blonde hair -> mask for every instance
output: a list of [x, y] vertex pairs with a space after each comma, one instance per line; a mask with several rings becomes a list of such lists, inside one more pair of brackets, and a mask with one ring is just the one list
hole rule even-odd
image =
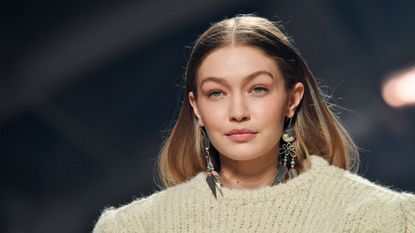
[[[160, 178], [164, 187], [174, 186], [191, 178], [201, 171], [206, 171], [206, 165], [205, 156], [201, 146], [201, 132], [188, 98], [188, 93], [192, 90], [197, 99], [196, 74], [197, 70], [204, 58], [213, 51], [219, 48], [236, 44], [259, 48], [271, 57], [275, 59], [284, 78], [285, 86], [288, 91], [296, 82], [302, 82], [305, 88], [303, 98], [297, 109], [293, 119], [297, 140], [296, 147], [298, 168], [300, 172], [304, 170], [306, 159], [311, 155], [318, 155], [324, 158], [332, 165], [348, 170], [358, 170], [358, 153], [357, 148], [350, 136], [329, 107], [326, 98], [320, 89], [310, 69], [290, 40], [279, 28], [277, 24], [266, 19], [252, 15], [238, 15], [238, 16], [215, 23], [196, 40], [187, 63], [185, 74], [185, 94], [178, 118], [175, 123], [160, 152], [158, 165]], [[218, 160], [217, 151], [213, 148], [215, 158], [216, 164]]]

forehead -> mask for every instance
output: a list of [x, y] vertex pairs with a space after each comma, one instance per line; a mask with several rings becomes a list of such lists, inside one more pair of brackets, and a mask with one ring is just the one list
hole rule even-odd
[[197, 83], [200, 83], [205, 77], [219, 77], [232, 80], [241, 78], [260, 70], [266, 71], [270, 73], [275, 77], [282, 78], [277, 63], [274, 59], [258, 48], [246, 46], [229, 46], [221, 48], [215, 50], [205, 57], [196, 73]]

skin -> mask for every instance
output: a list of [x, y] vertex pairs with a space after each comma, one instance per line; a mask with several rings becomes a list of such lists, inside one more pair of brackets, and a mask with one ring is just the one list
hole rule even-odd
[[[196, 99], [193, 91], [189, 93], [188, 97], [199, 124], [204, 127], [213, 146], [219, 151], [221, 164], [221, 179], [225, 187], [232, 188], [258, 188], [271, 185], [276, 173], [276, 166], [278, 161], [279, 141], [283, 132], [283, 125], [285, 117], [291, 118], [299, 104], [304, 92], [304, 87], [302, 83], [296, 83], [290, 90], [286, 90], [283, 78], [275, 61], [261, 50], [257, 48], [245, 46], [232, 45], [212, 51], [202, 62], [197, 72], [196, 81], [198, 94]], [[231, 129], [249, 129], [255, 132], [255, 137], [246, 141], [234, 141], [227, 134]]]

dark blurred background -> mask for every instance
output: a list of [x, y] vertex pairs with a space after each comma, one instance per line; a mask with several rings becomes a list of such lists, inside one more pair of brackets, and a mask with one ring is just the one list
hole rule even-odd
[[154, 180], [156, 158], [167, 129], [176, 116], [183, 90], [180, 86], [189, 46], [211, 23], [239, 13], [253, 13], [275, 20], [282, 20], [326, 92], [334, 96], [333, 101], [344, 108], [340, 116], [362, 150], [362, 165], [359, 173], [371, 180], [395, 189], [415, 192], [414, 171], [415, 106], [393, 108], [386, 104], [381, 95], [382, 84], [389, 74], [415, 65], [415, 1], [344, 1], [270, 0], [248, 1], [237, 0], [171, 1], [47, 1], [1, 1], [0, 6], [0, 177], [1, 182], [0, 201], [0, 233], [90, 232], [104, 206], [118, 206], [157, 190]]

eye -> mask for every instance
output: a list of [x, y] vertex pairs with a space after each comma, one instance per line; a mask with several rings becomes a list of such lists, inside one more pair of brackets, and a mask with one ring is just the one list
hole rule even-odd
[[219, 90], [214, 90], [210, 91], [207, 95], [209, 97], [219, 97], [222, 93], [223, 95], [223, 92]]
[[252, 92], [255, 94], [260, 94], [265, 93], [269, 90], [267, 88], [259, 86], [255, 86], [257, 87], [252, 88]]

